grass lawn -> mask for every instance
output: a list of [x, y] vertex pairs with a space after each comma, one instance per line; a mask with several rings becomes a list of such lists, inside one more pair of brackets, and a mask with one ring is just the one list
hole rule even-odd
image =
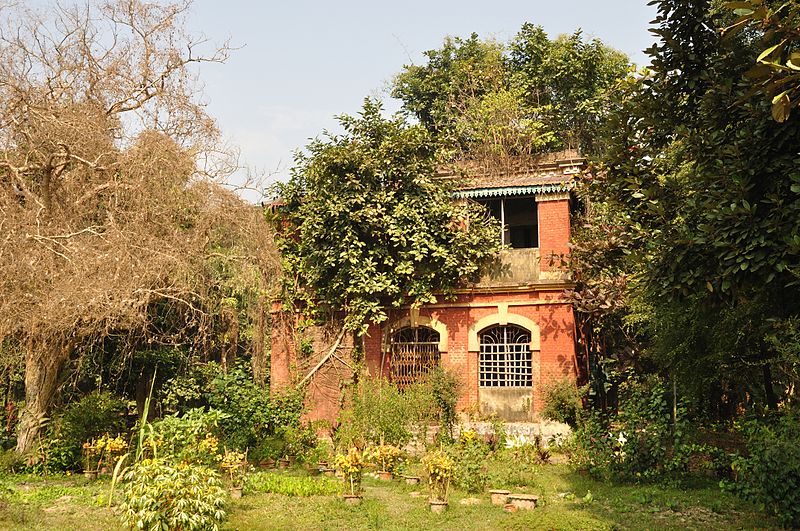
[[[539, 495], [540, 506], [534, 510], [510, 514], [491, 504], [487, 495], [474, 495], [456, 490], [451, 494], [449, 510], [440, 516], [429, 512], [424, 486], [413, 487], [396, 480], [389, 483], [365, 477], [364, 503], [356, 507], [347, 506], [337, 495], [298, 497], [250, 491], [240, 500], [231, 502], [226, 530], [310, 529], [593, 529], [777, 529], [775, 522], [751, 506], [720, 490], [713, 481], [682, 488], [605, 484], [575, 473], [567, 465], [546, 465], [500, 470], [491, 475], [490, 486]], [[114, 510], [105, 507], [109, 486], [108, 481], [90, 482], [79, 476], [41, 478], [33, 476], [7, 476], [4, 482], [9, 489], [0, 516], [0, 529], [19, 530], [53, 529], [86, 531], [120, 529], [120, 524]], [[478, 505], [464, 505], [459, 502], [466, 498], [478, 498]], [[304, 475], [303, 471], [275, 472], [262, 473]]]

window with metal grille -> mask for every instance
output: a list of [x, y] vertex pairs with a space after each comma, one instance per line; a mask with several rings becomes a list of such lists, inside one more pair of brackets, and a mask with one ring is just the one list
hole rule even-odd
[[509, 325], [507, 326], [497, 326], [484, 330], [480, 335], [479, 374], [479, 386], [484, 387], [532, 387], [532, 355], [530, 347], [531, 335], [529, 331], [521, 327]]
[[432, 329], [424, 327], [407, 327], [399, 330], [391, 336], [390, 345], [390, 367], [391, 379], [400, 389], [404, 389], [417, 381], [440, 363], [439, 341], [440, 337], [438, 332]]

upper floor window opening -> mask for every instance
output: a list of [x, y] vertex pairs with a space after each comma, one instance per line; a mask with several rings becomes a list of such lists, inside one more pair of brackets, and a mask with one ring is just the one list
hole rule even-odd
[[492, 216], [501, 221], [504, 230], [500, 236], [502, 243], [513, 248], [535, 248], [539, 246], [538, 229], [538, 213], [537, 204], [533, 196], [515, 197], [482, 200], [478, 201], [484, 205]]

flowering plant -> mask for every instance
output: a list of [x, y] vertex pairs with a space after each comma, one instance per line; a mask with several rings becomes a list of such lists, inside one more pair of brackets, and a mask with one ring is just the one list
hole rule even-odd
[[220, 466], [227, 474], [233, 486], [241, 486], [245, 477], [247, 465], [246, 458], [246, 453], [239, 452], [238, 450], [227, 450], [226, 449], [221, 461]]
[[84, 458], [85, 470], [95, 470], [104, 464], [108, 466], [114, 466], [118, 457], [128, 448], [128, 444], [121, 434], [113, 438], [107, 433], [97, 439], [92, 439], [83, 443], [82, 447]]
[[381, 444], [370, 449], [367, 453], [367, 458], [375, 462], [381, 471], [394, 472], [402, 460], [402, 452], [398, 447], [391, 445], [385, 445]]
[[455, 464], [451, 457], [441, 450], [436, 450], [425, 455], [422, 460], [422, 464], [428, 475], [428, 483], [432, 500], [442, 501], [446, 502], [450, 483], [453, 477]]
[[363, 457], [360, 451], [356, 447], [351, 447], [346, 455], [342, 454], [337, 454], [335, 461], [335, 467], [342, 472], [346, 486], [349, 483], [351, 494], [356, 494], [360, 492], [361, 488], [361, 482], [364, 465]]
[[480, 437], [478, 433], [472, 430], [465, 430], [460, 433], [459, 438], [459, 442], [463, 445], [468, 445], [477, 443], [482, 442]]

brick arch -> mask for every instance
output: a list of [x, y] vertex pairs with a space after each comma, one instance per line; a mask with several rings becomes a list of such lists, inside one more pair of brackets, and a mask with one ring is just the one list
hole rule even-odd
[[383, 348], [384, 352], [388, 351], [389, 344], [394, 333], [403, 328], [421, 326], [430, 328], [439, 333], [439, 344], [438, 348], [441, 353], [447, 352], [448, 348], [448, 333], [447, 326], [439, 320], [430, 318], [425, 316], [417, 315], [419, 316], [410, 316], [404, 317], [383, 328]]
[[539, 326], [532, 320], [521, 315], [505, 312], [500, 312], [483, 317], [473, 324], [468, 328], [468, 351], [473, 352], [480, 352], [480, 343], [479, 336], [480, 332], [492, 326], [513, 324], [524, 328], [530, 331], [531, 335], [531, 342], [530, 347], [531, 351], [540, 351], [540, 333]]

